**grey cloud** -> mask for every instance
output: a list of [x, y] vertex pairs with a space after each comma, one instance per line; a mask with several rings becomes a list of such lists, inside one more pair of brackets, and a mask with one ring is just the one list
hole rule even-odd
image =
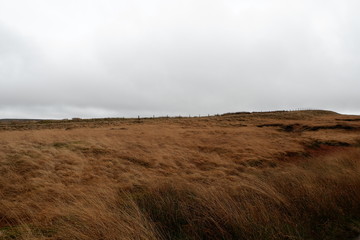
[[[355, 9], [360, 5], [355, 1], [304, 1], [295, 3], [287, 1], [161, 1], [102, 1], [72, 1], [56, 1], [53, 5], [45, 1], [39, 1], [40, 10], [29, 7], [28, 14], [38, 11], [38, 19], [28, 23], [31, 31], [26, 29], [25, 21], [8, 15], [0, 17], [0, 21], [9, 27], [0, 29], [0, 116], [58, 117], [73, 115], [83, 117], [130, 116], [160, 114], [201, 114], [237, 111], [306, 108], [324, 108], [344, 112], [360, 113], [359, 101], [360, 77], [359, 17]], [[60, 9], [55, 16], [51, 17], [51, 12]], [[50, 12], [42, 15], [42, 11]], [[49, 29], [51, 23], [54, 29]], [[50, 32], [44, 33], [47, 28]]]

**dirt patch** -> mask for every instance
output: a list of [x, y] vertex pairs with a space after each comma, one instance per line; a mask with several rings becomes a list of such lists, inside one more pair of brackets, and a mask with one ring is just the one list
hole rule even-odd
[[352, 119], [336, 119], [334, 120], [341, 121], [346, 121], [353, 122], [360, 121], [360, 118], [356, 118]]
[[264, 127], [283, 127], [284, 125], [285, 124], [280, 124], [276, 123], [274, 124], [264, 124], [258, 125], [256, 126], [261, 128]]
[[337, 129], [348, 130], [352, 130], [359, 129], [359, 127], [357, 127], [346, 125], [337, 124], [337, 125], [320, 126], [304, 126], [304, 131], [316, 131], [326, 129], [330, 129], [332, 130]]
[[287, 152], [280, 153], [275, 156], [275, 159], [279, 161], [286, 162], [292, 162], [295, 160], [299, 160], [310, 157], [312, 155], [307, 151], [297, 151], [299, 152], [291, 151], [285, 151]]
[[287, 151], [276, 155], [275, 158], [276, 159], [283, 162], [289, 162], [300, 161], [304, 159], [305, 158], [309, 158], [327, 155], [332, 153], [341, 151], [345, 151], [352, 147], [350, 143], [333, 140], [323, 141], [318, 140], [314, 140], [314, 141], [304, 143], [304, 150], [302, 151]]
[[326, 140], [322, 141], [318, 140], [314, 140], [314, 141], [304, 143], [305, 151], [309, 157], [315, 157], [327, 155], [331, 154], [335, 152], [346, 151], [353, 147], [352, 144], [345, 142], [333, 140]]
[[339, 130], [337, 129], [344, 130], [359, 130], [360, 128], [360, 127], [339, 124], [333, 125], [328, 125], [312, 126], [297, 124], [286, 124], [275, 123], [271, 124], [267, 124], [257, 125], [257, 127], [278, 127], [280, 131], [289, 132], [299, 132], [310, 131], [329, 130]]
[[346, 147], [350, 147], [351, 145], [350, 143], [339, 141], [334, 140], [330, 140], [324, 141], [317, 140], [307, 143], [305, 143], [305, 146], [308, 148], [314, 149], [318, 148], [322, 146], [329, 146]]

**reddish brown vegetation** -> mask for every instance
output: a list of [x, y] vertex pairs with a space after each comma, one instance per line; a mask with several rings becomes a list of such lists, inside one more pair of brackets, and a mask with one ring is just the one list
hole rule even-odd
[[202, 118], [109, 119], [64, 121], [5, 122], [0, 124], [0, 228], [0, 239], [350, 239], [359, 233], [360, 209], [360, 126], [359, 117], [351, 117], [323, 111], [298, 111], [248, 114], [244, 113]]

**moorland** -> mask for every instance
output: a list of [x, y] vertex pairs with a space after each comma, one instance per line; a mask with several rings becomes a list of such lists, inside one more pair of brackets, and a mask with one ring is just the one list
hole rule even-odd
[[360, 116], [343, 115], [330, 111], [285, 111], [254, 113], [243, 112], [204, 117], [170, 117], [127, 119], [117, 118], [97, 119], [49, 120], [14, 120], [0, 121], [0, 239], [74, 239], [83, 240], [144, 239], [275, 239], [355, 239], [360, 233]]

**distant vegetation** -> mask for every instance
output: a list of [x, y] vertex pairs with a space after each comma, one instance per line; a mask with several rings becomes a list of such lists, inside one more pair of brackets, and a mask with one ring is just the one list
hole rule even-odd
[[94, 240], [133, 239], [245, 239], [254, 240], [297, 239], [329, 239], [353, 239], [360, 234], [360, 116], [344, 116], [330, 111], [279, 111], [263, 113], [237, 113], [198, 118], [109, 119], [14, 122], [0, 124], [0, 239], [47, 239], [54, 240], [63, 239]]

